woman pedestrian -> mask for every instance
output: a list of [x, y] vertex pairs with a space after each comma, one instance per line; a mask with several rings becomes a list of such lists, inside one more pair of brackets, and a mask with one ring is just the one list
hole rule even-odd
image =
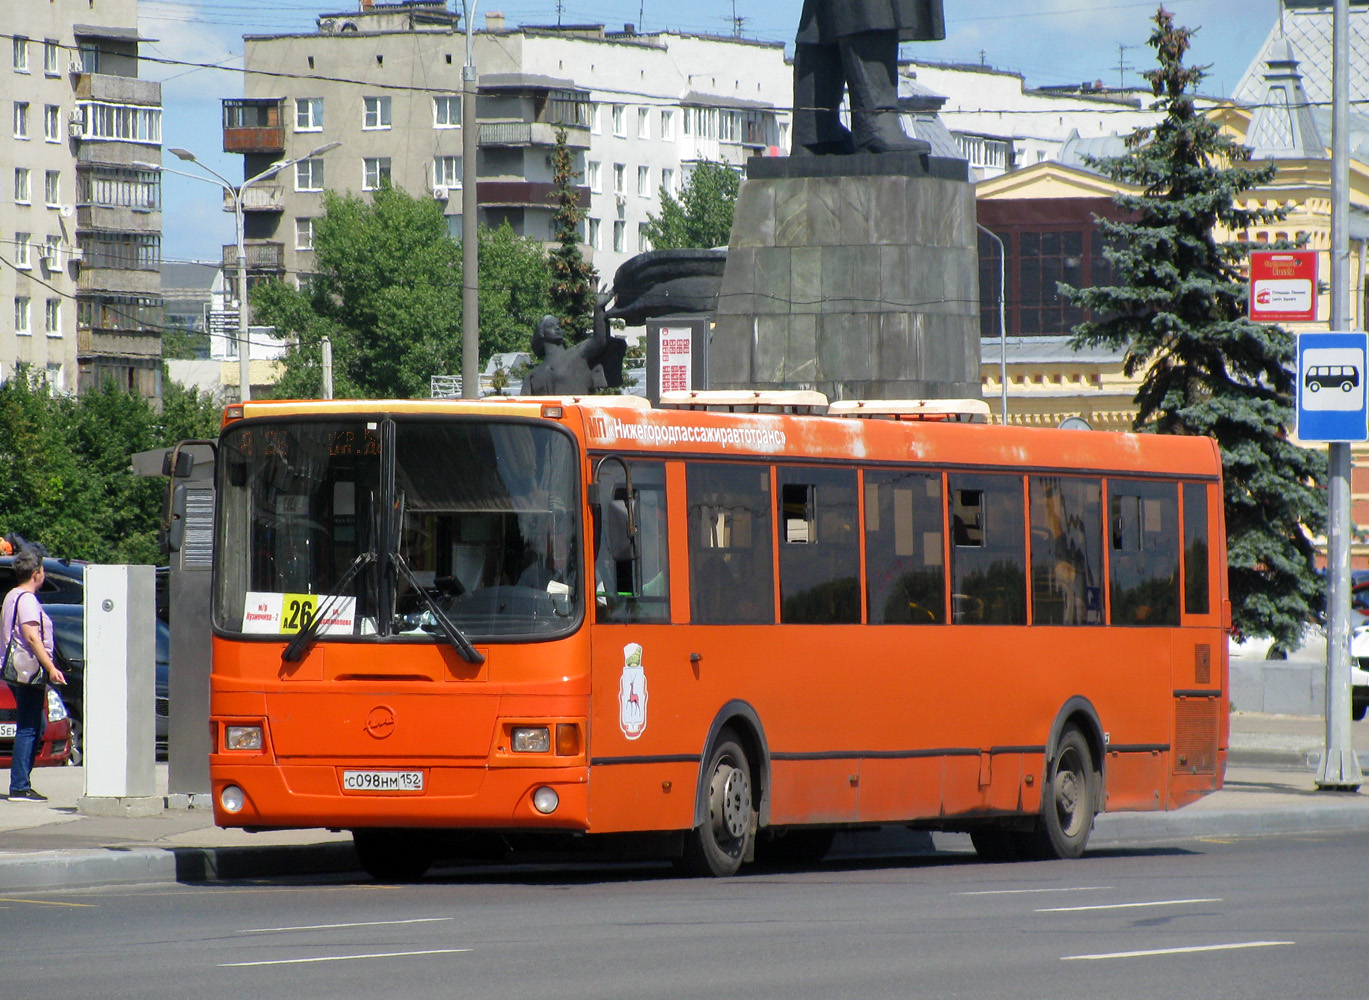
[[[44, 581], [45, 575], [41, 557], [32, 549], [24, 548], [11, 561], [17, 584], [4, 598], [1, 618], [4, 640], [0, 653], [9, 652], [11, 637], [19, 641], [38, 661], [51, 684], [65, 685], [65, 677], [55, 664], [52, 621], [42, 609], [37, 593]], [[40, 746], [46, 715], [46, 684], [11, 684], [17, 710], [17, 728], [11, 754], [9, 799], [14, 800], [46, 801], [46, 797], [31, 788], [30, 774]]]

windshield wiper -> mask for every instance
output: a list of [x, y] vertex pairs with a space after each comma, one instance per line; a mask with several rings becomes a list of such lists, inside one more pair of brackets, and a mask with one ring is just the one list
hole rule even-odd
[[419, 581], [399, 551], [393, 551], [389, 555], [401, 574], [421, 597], [438, 626], [448, 641], [467, 662], [476, 665], [483, 664], [486, 658], [470, 642], [459, 627], [455, 625]]
[[326, 615], [359, 571], [375, 559], [375, 555], [368, 550], [357, 555], [334, 587], [327, 593], [325, 601], [319, 605], [313, 618], [288, 644], [282, 654], [282, 662], [296, 663], [302, 658], [314, 641]]

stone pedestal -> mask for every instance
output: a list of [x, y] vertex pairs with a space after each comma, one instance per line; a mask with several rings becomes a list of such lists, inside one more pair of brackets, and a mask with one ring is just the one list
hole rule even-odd
[[752, 159], [738, 199], [709, 355], [710, 389], [816, 389], [835, 399], [953, 398], [981, 396], [977, 239], [974, 196], [965, 161], [899, 154]]

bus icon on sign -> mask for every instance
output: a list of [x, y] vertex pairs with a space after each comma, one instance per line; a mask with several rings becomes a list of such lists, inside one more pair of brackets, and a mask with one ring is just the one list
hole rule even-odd
[[1360, 384], [1360, 377], [1358, 368], [1352, 365], [1321, 365], [1308, 368], [1304, 377], [1304, 386], [1314, 394], [1324, 388], [1338, 388], [1343, 392], [1349, 393]]

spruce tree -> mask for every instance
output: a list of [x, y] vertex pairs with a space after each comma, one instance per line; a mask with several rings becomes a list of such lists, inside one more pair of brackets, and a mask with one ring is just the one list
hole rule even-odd
[[1149, 42], [1157, 54], [1158, 67], [1146, 73], [1165, 118], [1127, 138], [1128, 154], [1096, 163], [1112, 180], [1140, 193], [1120, 193], [1114, 201], [1131, 215], [1131, 222], [1097, 220], [1106, 242], [1114, 286], [1061, 290], [1096, 318], [1075, 328], [1074, 344], [1125, 348], [1125, 374], [1142, 375], [1134, 427], [1139, 431], [1210, 436], [1217, 441], [1223, 461], [1230, 593], [1235, 629], [1242, 635], [1271, 635], [1282, 648], [1294, 647], [1309, 615], [1324, 604], [1310, 534], [1325, 530], [1325, 453], [1296, 446], [1287, 436], [1294, 419], [1294, 339], [1280, 327], [1257, 325], [1246, 318], [1247, 288], [1242, 269], [1257, 244], [1241, 241], [1240, 234], [1284, 219], [1285, 209], [1237, 208], [1236, 197], [1274, 181], [1276, 165], [1253, 165], [1248, 151], [1194, 106], [1193, 95], [1204, 69], [1183, 65], [1193, 32], [1177, 26], [1162, 6]]
[[584, 259], [581, 249], [581, 226], [586, 213], [579, 205], [580, 191], [575, 182], [582, 176], [574, 167], [573, 153], [568, 145], [566, 130], [558, 129], [556, 136], [556, 145], [552, 154], [553, 180], [553, 198], [556, 208], [553, 218], [554, 239], [557, 245], [549, 254], [552, 276], [550, 294], [553, 307], [568, 342], [580, 339], [592, 329], [596, 284], [596, 271]]

